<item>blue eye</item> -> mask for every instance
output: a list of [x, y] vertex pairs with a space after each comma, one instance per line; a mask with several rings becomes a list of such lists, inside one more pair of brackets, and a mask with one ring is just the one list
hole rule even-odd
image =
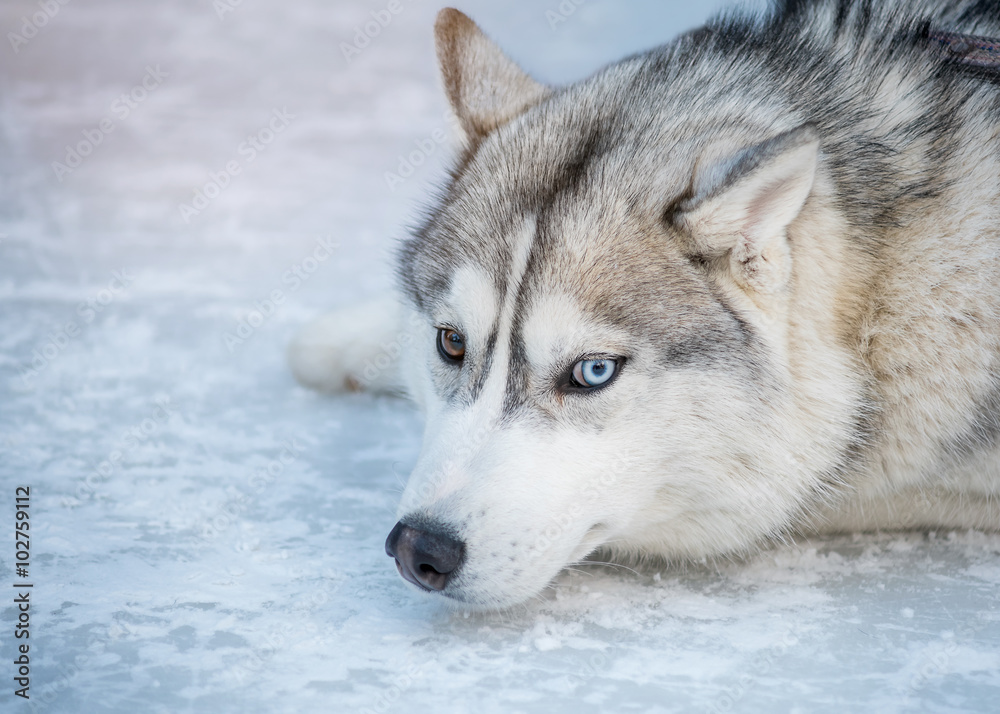
[[593, 360], [584, 360], [577, 363], [574, 367], [572, 373], [573, 380], [578, 388], [594, 388], [602, 386], [610, 382], [617, 372], [618, 365], [616, 360], [608, 359], [597, 359]]

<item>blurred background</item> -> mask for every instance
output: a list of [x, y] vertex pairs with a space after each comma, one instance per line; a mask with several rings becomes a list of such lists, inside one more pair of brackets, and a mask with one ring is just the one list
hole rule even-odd
[[[284, 347], [299, 325], [323, 312], [391, 289], [390, 250], [415, 219], [447, 167], [449, 147], [435, 138], [450, 128], [433, 57], [432, 24], [439, 5], [422, 1], [225, 0], [4, 0], [0, 11], [0, 529], [12, 531], [15, 486], [32, 486], [32, 700], [12, 696], [14, 605], [0, 601], [0, 710], [16, 712], [388, 712], [991, 711], [1000, 695], [1000, 625], [997, 608], [1000, 538], [978, 534], [872, 535], [792, 544], [745, 563], [628, 570], [591, 566], [563, 574], [543, 597], [511, 612], [479, 614], [450, 610], [407, 589], [382, 549], [400, 491], [419, 448], [420, 418], [403, 402], [363, 395], [329, 398], [297, 388], [284, 365]], [[609, 62], [669, 40], [724, 7], [723, 2], [565, 0], [457, 3], [538, 80], [572, 83]], [[0, 548], [0, 588], [16, 583], [11, 543]]]

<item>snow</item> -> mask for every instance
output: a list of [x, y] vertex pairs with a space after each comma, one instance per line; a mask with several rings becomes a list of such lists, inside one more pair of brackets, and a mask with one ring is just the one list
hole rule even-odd
[[[419, 447], [421, 421], [405, 402], [362, 395], [328, 398], [296, 387], [284, 364], [283, 348], [299, 325], [322, 311], [381, 294], [392, 284], [388, 255], [445, 169], [447, 149], [432, 137], [449, 128], [433, 62], [431, 28], [437, 5], [400, 0], [401, 11], [349, 63], [341, 46], [389, 2], [182, 0], [169, 3], [67, 2], [15, 51], [6, 41], [43, 7], [37, 0], [6, 0], [0, 17], [0, 284], [0, 527], [12, 532], [15, 485], [31, 485], [31, 698], [29, 703], [12, 696], [15, 609], [10, 594], [1, 606], [3, 712], [111, 712], [690, 712], [995, 711], [1000, 691], [1000, 536], [975, 533], [887, 534], [800, 541], [740, 563], [638, 568], [592, 565], [564, 573], [542, 597], [504, 613], [479, 614], [453, 610], [406, 587], [382, 549], [398, 496]], [[565, 21], [549, 24], [560, 3], [492, 2], [458, 2], [538, 78], [556, 83], [582, 77], [610, 60], [656, 44], [703, 20], [716, 6], [683, 2], [564, 2]], [[385, 176], [421, 146], [433, 148], [411, 176], [391, 188]], [[79, 165], [58, 176], [52, 166], [88, 136], [101, 138]], [[211, 179], [227, 185], [196, 215], [179, 213]], [[0, 586], [14, 584], [13, 542], [0, 548]]]

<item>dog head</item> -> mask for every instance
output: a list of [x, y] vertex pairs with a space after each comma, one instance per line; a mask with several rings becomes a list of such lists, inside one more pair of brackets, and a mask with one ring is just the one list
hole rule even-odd
[[[457, 10], [443, 10], [435, 30], [445, 88], [462, 130], [463, 153], [443, 199], [422, 229], [402, 247], [399, 269], [402, 287], [413, 312], [406, 367], [428, 417], [423, 449], [400, 503], [398, 524], [386, 542], [404, 577], [416, 585], [470, 605], [499, 608], [535, 596], [564, 567], [601, 548], [613, 553], [695, 557], [740, 551], [787, 527], [805, 500], [823, 487], [813, 474], [836, 458], [837, 440], [803, 451], [802, 443], [814, 440], [791, 397], [795, 376], [788, 345], [793, 257], [787, 235], [802, 218], [818, 184], [819, 138], [815, 128], [758, 99], [752, 113], [725, 98], [725, 88], [678, 77], [639, 58], [619, 64], [576, 86], [553, 91], [528, 77]], [[817, 403], [846, 404], [848, 395], [816, 394]], [[819, 420], [843, 420], [835, 406]], [[707, 95], [716, 97], [715, 112], [704, 110]]]

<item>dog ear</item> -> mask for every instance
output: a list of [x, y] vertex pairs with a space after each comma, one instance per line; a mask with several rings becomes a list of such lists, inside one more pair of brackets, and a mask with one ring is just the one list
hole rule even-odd
[[733, 276], [742, 287], [771, 293], [783, 287], [790, 276], [791, 261], [786, 232], [789, 225], [797, 218], [812, 190], [818, 165], [819, 136], [814, 125], [806, 124], [742, 151], [728, 159], [696, 168], [691, 197], [682, 202], [673, 216], [675, 225], [691, 237], [695, 253], [701, 257], [716, 258], [729, 254]]
[[540, 101], [549, 94], [549, 89], [531, 78], [503, 53], [498, 46], [488, 39], [471, 19], [457, 9], [445, 8], [439, 12], [435, 26], [436, 48], [445, 89], [452, 108], [469, 140], [474, 143]]

